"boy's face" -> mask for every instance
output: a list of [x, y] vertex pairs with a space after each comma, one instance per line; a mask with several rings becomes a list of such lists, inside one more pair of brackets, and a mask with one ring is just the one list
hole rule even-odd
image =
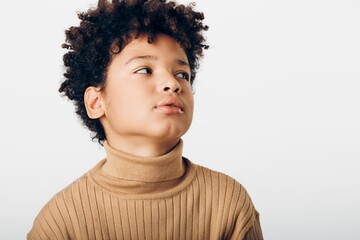
[[176, 141], [189, 129], [192, 121], [194, 103], [190, 79], [191, 72], [185, 52], [174, 39], [164, 34], [156, 35], [153, 43], [149, 44], [145, 35], [133, 40], [118, 54], [114, 55], [108, 69], [105, 88], [102, 95], [104, 114], [100, 119], [105, 130], [108, 141], [114, 144], [126, 141], [153, 141], [157, 142]]

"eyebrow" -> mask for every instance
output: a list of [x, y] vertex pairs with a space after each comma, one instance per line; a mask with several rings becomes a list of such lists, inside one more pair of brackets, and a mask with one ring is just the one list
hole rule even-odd
[[[158, 57], [151, 55], [143, 55], [139, 56], [136, 56], [131, 58], [125, 62], [125, 64], [129, 64], [131, 62], [135, 60], [141, 59], [145, 59], [156, 60], [158, 59]], [[176, 62], [180, 65], [190, 66], [188, 62], [181, 59], [177, 59]]]
[[181, 65], [189, 66], [189, 63], [186, 61], [179, 59], [177, 59], [178, 64]]

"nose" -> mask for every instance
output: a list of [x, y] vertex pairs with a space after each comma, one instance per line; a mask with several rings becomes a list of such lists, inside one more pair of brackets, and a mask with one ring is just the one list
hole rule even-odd
[[161, 91], [178, 94], [182, 91], [181, 86], [178, 81], [174, 76], [170, 74], [167, 74], [163, 76], [163, 80], [160, 85], [160, 91]]

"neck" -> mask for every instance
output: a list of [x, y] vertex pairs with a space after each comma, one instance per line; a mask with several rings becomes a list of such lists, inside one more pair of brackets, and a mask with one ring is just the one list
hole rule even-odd
[[139, 157], [154, 157], [161, 156], [167, 153], [173, 149], [179, 142], [180, 138], [177, 138], [172, 140], [168, 140], [164, 141], [164, 139], [159, 140], [153, 139], [150, 140], [142, 138], [134, 137], [127, 137], [125, 138], [107, 139], [107, 144], [113, 148], [124, 153], [134, 156]]

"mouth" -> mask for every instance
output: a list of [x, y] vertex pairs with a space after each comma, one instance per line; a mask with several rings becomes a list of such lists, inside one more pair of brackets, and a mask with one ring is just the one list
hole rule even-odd
[[178, 99], [173, 97], [170, 97], [165, 99], [157, 105], [156, 105], [155, 109], [156, 109], [166, 114], [180, 114], [184, 113], [184, 108], [182, 104]]

